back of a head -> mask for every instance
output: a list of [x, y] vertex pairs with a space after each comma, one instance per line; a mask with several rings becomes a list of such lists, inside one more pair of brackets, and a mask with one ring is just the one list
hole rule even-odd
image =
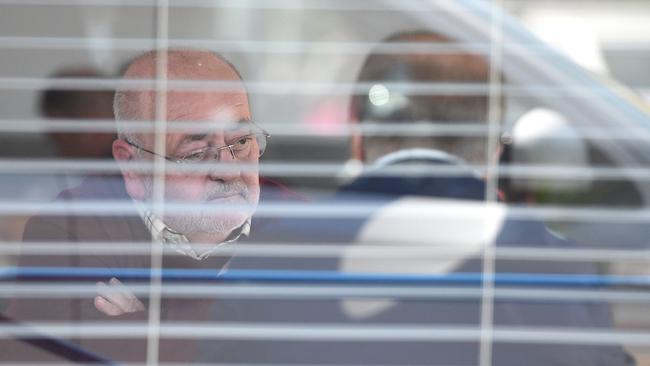
[[[387, 52], [389, 47], [398, 43], [453, 46], [452, 40], [438, 34], [427, 32], [399, 33], [384, 40], [380, 46], [367, 57], [358, 77], [359, 85], [367, 85], [367, 92], [354, 95], [351, 106], [351, 117], [360, 123], [429, 124], [486, 124], [488, 117], [488, 95], [484, 92], [454, 91], [453, 85], [469, 84], [484, 86], [489, 82], [489, 65], [485, 58], [460, 49], [448, 50], [438, 50], [434, 47], [428, 52], [399, 53]], [[365, 136], [363, 140], [364, 156], [369, 162], [393, 151], [410, 148], [428, 148], [441, 150], [476, 164], [485, 164], [486, 142], [484, 137], [471, 137], [450, 135], [436, 136]], [[428, 90], [416, 90], [421, 86]]]
[[[74, 132], [55, 132], [49, 134], [55, 144], [59, 156], [73, 158], [105, 158], [111, 156], [111, 144], [115, 137], [114, 133], [96, 131], [91, 124], [99, 120], [109, 121], [113, 120], [112, 102], [113, 98], [113, 91], [99, 88], [95, 89], [71, 89], [54, 87], [46, 90], [41, 94], [39, 104], [40, 114], [47, 119], [84, 120], [88, 122], [88, 128], [83, 128]], [[85, 67], [71, 67], [52, 74], [49, 78], [56, 79], [103, 79], [107, 77], [98, 70]]]
[[[113, 90], [91, 89], [69, 89], [52, 87], [46, 90], [41, 94], [39, 104], [40, 113], [43, 117], [55, 119], [80, 119], [85, 118], [108, 119], [113, 119], [112, 112], [106, 105], [110, 107], [113, 96]], [[107, 77], [99, 71], [89, 68], [79, 68], [69, 68], [61, 70], [49, 76], [49, 78], [56, 79], [103, 79]]]

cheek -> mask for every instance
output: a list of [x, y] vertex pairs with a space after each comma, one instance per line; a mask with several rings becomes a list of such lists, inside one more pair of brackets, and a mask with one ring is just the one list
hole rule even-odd
[[184, 176], [186, 177], [171, 176], [166, 179], [165, 184], [165, 197], [170, 200], [193, 201], [197, 201], [202, 200], [205, 187], [204, 180], [198, 177], [194, 178]]
[[242, 179], [247, 186], [249, 190], [251, 199], [248, 200], [256, 204], [259, 199], [260, 192], [259, 173], [259, 158], [256, 158], [250, 163], [255, 164], [256, 169], [248, 171], [243, 171], [241, 174]]
[[258, 202], [260, 192], [259, 177], [258, 173], [249, 172], [251, 173], [246, 173], [242, 174], [242, 178], [247, 187], [249, 191], [249, 202], [256, 203]]

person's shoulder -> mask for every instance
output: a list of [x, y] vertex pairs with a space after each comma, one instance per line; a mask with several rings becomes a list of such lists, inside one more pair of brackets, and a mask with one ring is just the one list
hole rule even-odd
[[[83, 211], [83, 208], [74, 205], [78, 203], [87, 203], [91, 205], [114, 202], [131, 202], [126, 192], [122, 178], [117, 176], [97, 175], [87, 177], [77, 186], [61, 191], [54, 200], [46, 205], [27, 220], [23, 232], [23, 241], [75, 241], [81, 233], [93, 231], [102, 231], [96, 226], [109, 221], [107, 217]], [[129, 215], [124, 215], [125, 220]]]
[[121, 175], [93, 175], [87, 177], [78, 185], [60, 192], [56, 199], [69, 201], [70, 200], [124, 200], [129, 198], [125, 188], [123, 179]]

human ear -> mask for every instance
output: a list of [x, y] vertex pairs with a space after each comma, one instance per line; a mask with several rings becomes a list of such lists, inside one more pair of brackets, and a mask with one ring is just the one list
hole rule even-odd
[[142, 201], [146, 199], [146, 191], [142, 176], [136, 172], [130, 169], [130, 168], [126, 163], [135, 159], [135, 148], [122, 139], [116, 139], [112, 145], [112, 151], [114, 159], [116, 160], [120, 168], [128, 195], [136, 200]]

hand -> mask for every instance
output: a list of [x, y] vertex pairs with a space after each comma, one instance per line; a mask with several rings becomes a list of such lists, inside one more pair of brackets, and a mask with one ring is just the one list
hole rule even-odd
[[131, 313], [145, 310], [143, 303], [138, 300], [117, 278], [111, 278], [108, 285], [103, 282], [98, 282], [96, 287], [99, 295], [94, 298], [94, 305], [97, 310], [109, 316], [118, 316], [127, 313]]

